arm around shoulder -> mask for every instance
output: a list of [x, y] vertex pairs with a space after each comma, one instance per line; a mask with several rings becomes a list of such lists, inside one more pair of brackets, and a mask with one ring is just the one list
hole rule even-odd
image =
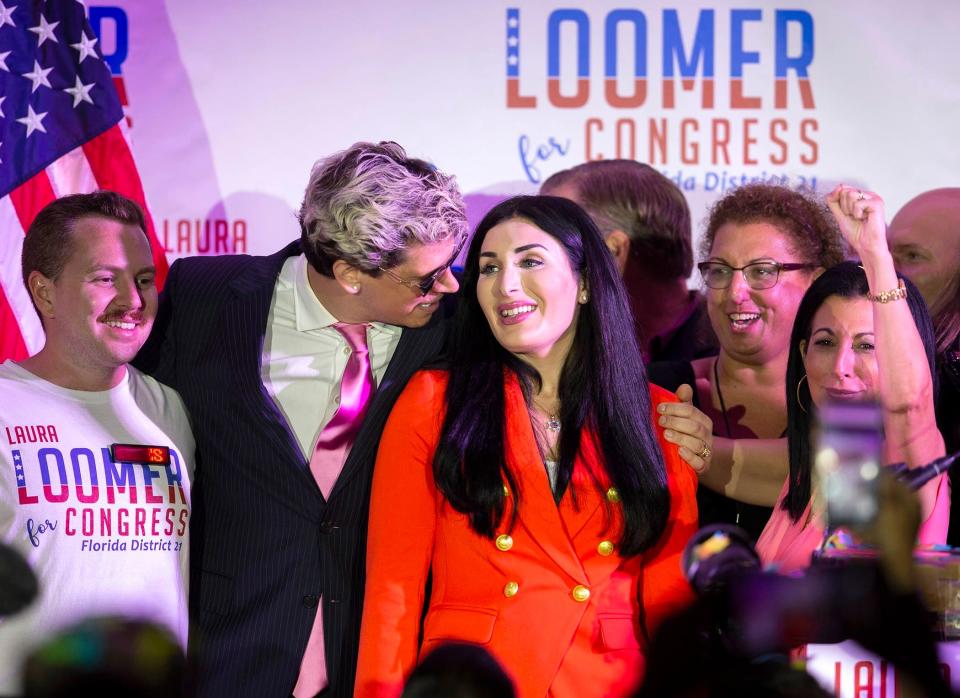
[[175, 360], [176, 356], [174, 329], [174, 303], [182, 260], [176, 260], [170, 267], [163, 289], [160, 294], [157, 314], [150, 335], [132, 363], [138, 369], [165, 384], [176, 388]]
[[787, 439], [731, 439], [715, 437], [711, 468], [700, 475], [700, 483], [714, 491], [741, 502], [763, 506], [774, 506], [789, 471], [789, 461]]

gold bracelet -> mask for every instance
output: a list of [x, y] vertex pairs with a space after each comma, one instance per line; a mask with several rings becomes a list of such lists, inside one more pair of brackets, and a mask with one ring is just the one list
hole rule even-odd
[[867, 298], [873, 302], [882, 303], [887, 303], [892, 301], [906, 299], [907, 295], [907, 290], [903, 281], [903, 279], [898, 279], [898, 288], [891, 290], [884, 291], [875, 295], [867, 294]]

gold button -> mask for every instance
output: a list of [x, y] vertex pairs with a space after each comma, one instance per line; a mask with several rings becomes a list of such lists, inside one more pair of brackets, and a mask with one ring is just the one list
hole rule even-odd
[[513, 540], [511, 536], [507, 534], [500, 534], [496, 539], [495, 544], [498, 549], [502, 551], [506, 551], [510, 550], [513, 546]]
[[503, 493], [505, 497], [509, 497], [510, 495], [510, 491], [507, 485], [505, 483], [503, 486]]
[[615, 546], [611, 541], [604, 540], [599, 543], [597, 547], [597, 550], [600, 555], [605, 557], [610, 555], [614, 552]]
[[581, 603], [586, 602], [589, 598], [590, 594], [590, 590], [586, 587], [582, 585], [578, 585], [573, 588], [571, 592], [572, 598], [576, 601]]
[[620, 496], [618, 491], [615, 487], [611, 487], [607, 490], [606, 495], [607, 499], [611, 502], [616, 503], [620, 501]]
[[344, 346], [343, 353], [344, 355], [348, 355], [351, 354], [351, 350], [349, 346], [345, 347]]
[[504, 586], [503, 593], [505, 597], [510, 598], [514, 596], [518, 593], [519, 588], [519, 584], [514, 581], [510, 581]]

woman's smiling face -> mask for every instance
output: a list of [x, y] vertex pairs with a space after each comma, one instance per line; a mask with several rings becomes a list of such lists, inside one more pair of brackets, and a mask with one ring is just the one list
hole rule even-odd
[[[765, 363], [778, 356], [786, 356], [793, 324], [801, 299], [814, 278], [811, 270], [780, 271], [777, 283], [769, 289], [751, 289], [741, 271], [734, 272], [729, 286], [724, 289], [706, 289], [708, 313], [724, 353], [739, 361], [752, 364]], [[790, 236], [771, 223], [755, 222], [746, 224], [728, 223], [718, 229], [707, 261], [724, 263], [731, 267], [739, 267], [758, 262], [805, 263], [794, 250]]]
[[875, 399], [878, 394], [878, 367], [875, 353], [873, 316], [871, 302], [864, 297], [848, 298], [834, 295], [827, 298], [814, 315], [809, 342], [800, 345], [812, 400], [818, 407], [828, 401], [861, 401]]
[[489, 230], [481, 246], [476, 296], [495, 338], [505, 349], [522, 358], [525, 354], [542, 359], [552, 357], [562, 361], [572, 345], [582, 288], [580, 277], [571, 267], [566, 251], [554, 237], [524, 219], [514, 218], [500, 223]]

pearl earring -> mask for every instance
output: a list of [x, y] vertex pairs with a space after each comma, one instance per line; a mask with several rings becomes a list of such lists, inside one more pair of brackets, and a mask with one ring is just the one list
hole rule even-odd
[[585, 304], [588, 300], [588, 295], [586, 291], [582, 291], [579, 297], [579, 301], [581, 304]]

